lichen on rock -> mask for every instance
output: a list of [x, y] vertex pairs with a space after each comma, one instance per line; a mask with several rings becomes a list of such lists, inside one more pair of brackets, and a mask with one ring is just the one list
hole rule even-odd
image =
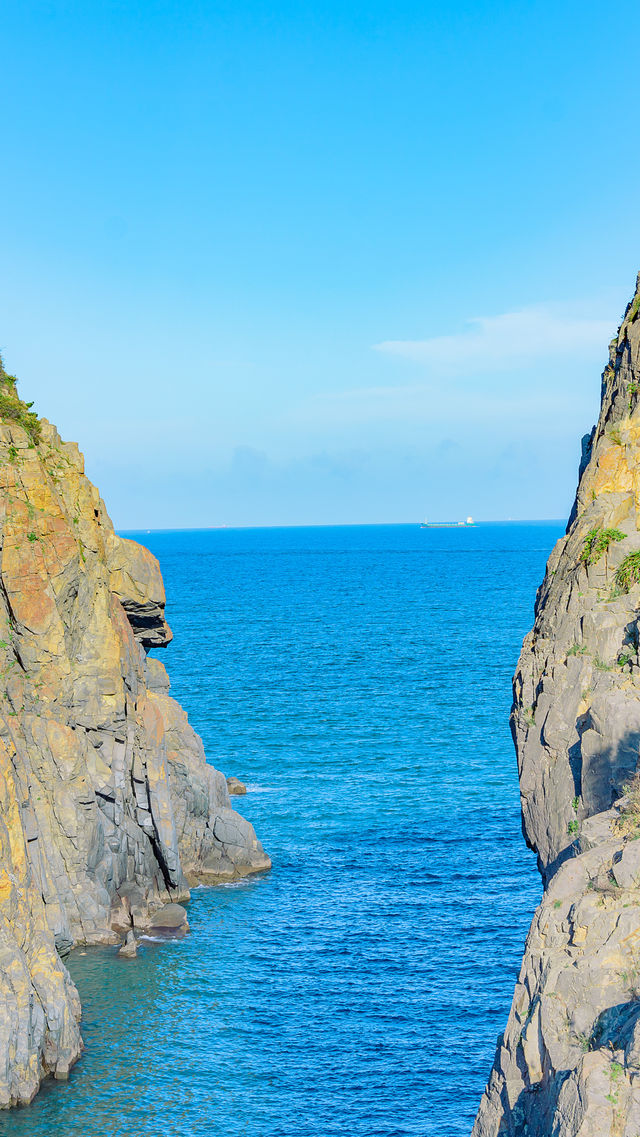
[[179, 704], [168, 695], [169, 679], [161, 662], [146, 656], [149, 648], [167, 645], [172, 637], [164, 616], [165, 596], [158, 562], [147, 549], [117, 536], [98, 492], [87, 479], [78, 446], [63, 442], [54, 427], [19, 400], [14, 381], [0, 365], [0, 856], [0, 1107], [30, 1101], [46, 1074], [64, 1078], [81, 1051], [79, 997], [61, 959], [76, 944], [119, 943], [129, 930], [148, 927], [160, 909], [188, 898], [189, 882], [227, 880], [269, 868], [270, 862], [249, 823], [232, 810], [224, 776], [206, 762], [203, 746]]
[[640, 841], [640, 797], [636, 775], [640, 752], [640, 570], [640, 479], [640, 278], [615, 340], [602, 379], [601, 411], [597, 425], [584, 440], [576, 499], [566, 531], [552, 552], [536, 602], [534, 627], [525, 640], [514, 680], [512, 727], [518, 759], [524, 835], [537, 856], [546, 891], [533, 920], [505, 1034], [498, 1041], [495, 1061], [473, 1131], [473, 1137], [636, 1137], [640, 1131]]

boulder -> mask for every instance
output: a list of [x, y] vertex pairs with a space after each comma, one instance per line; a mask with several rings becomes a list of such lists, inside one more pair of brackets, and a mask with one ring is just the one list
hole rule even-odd
[[230, 795], [243, 795], [247, 793], [247, 786], [235, 776], [230, 776], [226, 778], [227, 789]]
[[132, 930], [128, 931], [124, 940], [118, 952], [118, 956], [126, 959], [135, 958], [137, 955], [137, 942], [134, 934]]
[[162, 934], [182, 938], [189, 930], [189, 926], [186, 911], [179, 903], [170, 903], [165, 905], [150, 918], [149, 929], [155, 934]]

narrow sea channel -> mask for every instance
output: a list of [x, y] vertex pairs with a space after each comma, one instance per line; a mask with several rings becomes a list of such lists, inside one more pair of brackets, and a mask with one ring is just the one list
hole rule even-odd
[[564, 526], [553, 522], [429, 530], [410, 525], [126, 533], [147, 545], [161, 560], [175, 641], [161, 656], [172, 678], [172, 691], [202, 735], [210, 761], [252, 788], [237, 806], [254, 824], [275, 865], [269, 875], [239, 884], [194, 892], [188, 913], [193, 933], [182, 943], [147, 944], [134, 961], [118, 960], [113, 949], [76, 950], [68, 962], [83, 999], [86, 1052], [67, 1084], [48, 1084], [32, 1106], [0, 1117], [0, 1133], [18, 1137], [428, 1137], [467, 1137], [507, 1014], [527, 928], [540, 891], [535, 864], [521, 837], [516, 767], [508, 725], [512, 675], [547, 556]]

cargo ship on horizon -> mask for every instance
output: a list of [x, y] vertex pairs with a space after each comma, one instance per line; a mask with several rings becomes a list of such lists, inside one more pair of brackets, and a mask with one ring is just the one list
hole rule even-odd
[[475, 525], [472, 517], [468, 516], [465, 521], [452, 521], [430, 522], [425, 518], [423, 522], [420, 524], [420, 528], [448, 528], [471, 527]]

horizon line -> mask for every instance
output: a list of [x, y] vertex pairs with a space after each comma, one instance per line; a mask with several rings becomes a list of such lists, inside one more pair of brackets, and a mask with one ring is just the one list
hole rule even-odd
[[[117, 533], [202, 532], [237, 531], [263, 529], [351, 528], [394, 527], [423, 527], [423, 522], [417, 521], [407, 522], [348, 522], [248, 524], [243, 525], [229, 524], [202, 526], [169, 526], [155, 527], [141, 526], [113, 527]], [[474, 521], [471, 525], [464, 522], [435, 521], [428, 523], [427, 528], [442, 526], [450, 526], [455, 529], [468, 529], [491, 525], [561, 524], [566, 526], [566, 518], [549, 518], [501, 519]]]

